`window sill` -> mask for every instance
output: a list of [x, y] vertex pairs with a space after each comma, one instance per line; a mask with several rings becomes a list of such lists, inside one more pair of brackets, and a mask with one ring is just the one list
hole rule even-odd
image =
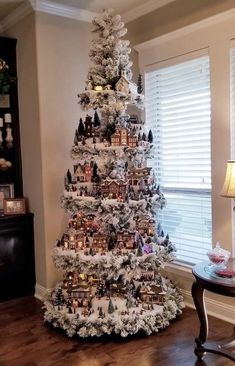
[[184, 277], [191, 279], [193, 279], [194, 278], [192, 274], [192, 268], [193, 266], [185, 264], [180, 263], [180, 262], [175, 261], [171, 263], [167, 263], [164, 268], [166, 272], [174, 274], [179, 276]]

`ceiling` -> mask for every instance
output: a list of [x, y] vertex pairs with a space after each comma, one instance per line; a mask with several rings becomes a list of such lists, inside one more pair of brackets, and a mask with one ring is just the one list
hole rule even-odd
[[34, 9], [38, 2], [43, 2], [50, 5], [55, 5], [69, 7], [76, 9], [80, 9], [88, 11], [94, 13], [101, 13], [104, 8], [111, 8], [115, 9], [115, 12], [122, 15], [126, 14], [130, 15], [137, 10], [140, 17], [141, 12], [146, 13], [146, 8], [150, 11], [174, 1], [175, 0], [110, 0], [45, 0], [47, 1], [39, 0], [0, 0], [0, 22], [9, 15], [21, 5], [24, 3], [30, 3]]
[[[101, 13], [104, 8], [111, 8], [115, 9], [116, 12], [122, 14], [128, 11], [131, 11], [132, 9], [141, 5], [144, 5], [150, 1], [138, 0], [86, 0], [50, 0], [51, 2], [73, 7], [83, 9], [94, 12]], [[163, 1], [155, 0], [153, 1], [157, 4]]]

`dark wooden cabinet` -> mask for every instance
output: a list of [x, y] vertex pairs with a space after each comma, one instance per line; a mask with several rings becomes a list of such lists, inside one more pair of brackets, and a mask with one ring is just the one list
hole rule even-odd
[[[10, 75], [14, 80], [6, 94], [0, 96], [0, 118], [3, 118], [4, 122], [2, 128], [0, 125], [3, 140], [0, 144], [0, 160], [4, 159], [11, 162], [13, 166], [4, 169], [0, 164], [0, 188], [1, 193], [0, 212], [0, 301], [4, 301], [27, 295], [34, 293], [35, 281], [34, 250], [33, 214], [29, 213], [18, 215], [14, 215], [4, 216], [2, 210], [3, 196], [6, 198], [13, 198], [5, 195], [4, 187], [14, 187], [14, 198], [18, 198], [23, 197], [22, 167], [21, 160], [20, 135], [20, 130], [18, 104], [17, 75], [16, 60], [16, 48], [17, 40], [15, 39], [0, 37], [0, 59], [5, 61], [8, 66]], [[12, 128], [13, 143], [11, 144], [6, 141], [7, 129]], [[7, 119], [6, 114], [11, 115], [12, 123], [6, 123]]]
[[29, 295], [34, 293], [35, 284], [34, 249], [33, 214], [28, 213], [23, 215], [5, 216], [0, 217], [0, 301], [4, 301], [23, 296]]

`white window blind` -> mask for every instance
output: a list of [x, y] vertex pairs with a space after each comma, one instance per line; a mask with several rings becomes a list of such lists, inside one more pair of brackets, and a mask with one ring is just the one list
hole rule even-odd
[[177, 248], [177, 260], [193, 264], [205, 260], [207, 251], [212, 247], [211, 202], [211, 160], [210, 137], [210, 79], [209, 56], [203, 56], [195, 59], [145, 73], [146, 119], [148, 127], [153, 131], [155, 150], [153, 165], [158, 182], [167, 200], [167, 207], [158, 213], [158, 218], [165, 233], [169, 234], [171, 240]]

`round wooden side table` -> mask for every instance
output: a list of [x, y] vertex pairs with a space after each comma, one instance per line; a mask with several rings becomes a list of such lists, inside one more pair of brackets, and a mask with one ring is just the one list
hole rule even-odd
[[[208, 321], [204, 298], [204, 290], [206, 290], [218, 294], [231, 297], [235, 297], [235, 277], [231, 278], [222, 278], [213, 273], [208, 270], [209, 262], [203, 262], [193, 266], [192, 272], [195, 278], [195, 281], [192, 286], [192, 295], [199, 319], [200, 323], [200, 331], [199, 335], [195, 340], [195, 347], [194, 351], [199, 360], [205, 356], [206, 352], [209, 352], [221, 355], [235, 362], [235, 354], [230, 350], [235, 348], [235, 327], [234, 332], [230, 340], [224, 341], [222, 343], [214, 342], [207, 342], [208, 332]], [[229, 259], [227, 269], [230, 270], [235, 271], [235, 259]]]

